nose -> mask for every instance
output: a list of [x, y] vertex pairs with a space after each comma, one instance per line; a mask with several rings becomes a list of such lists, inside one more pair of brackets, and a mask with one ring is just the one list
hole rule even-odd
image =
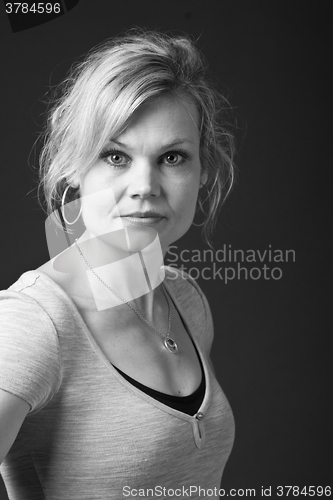
[[143, 199], [151, 197], [156, 197], [160, 195], [161, 188], [159, 178], [159, 173], [155, 165], [148, 161], [144, 160], [139, 162], [132, 166], [131, 170], [129, 172], [130, 178], [130, 182], [128, 188], [128, 194], [133, 198], [137, 197]]

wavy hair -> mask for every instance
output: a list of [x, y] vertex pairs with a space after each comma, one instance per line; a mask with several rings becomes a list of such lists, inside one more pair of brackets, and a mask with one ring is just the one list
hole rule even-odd
[[[42, 207], [49, 216], [60, 207], [64, 189], [73, 182], [75, 176], [85, 173], [96, 160], [108, 139], [119, 135], [125, 128], [134, 112], [147, 101], [168, 95], [193, 102], [198, 110], [200, 137], [200, 157], [202, 169], [209, 174], [205, 189], [199, 190], [198, 207], [204, 212], [205, 220], [202, 226], [202, 235], [211, 247], [211, 238], [220, 208], [232, 188], [235, 176], [234, 153], [234, 140], [225, 118], [230, 110], [229, 102], [206, 78], [207, 66], [204, 59], [190, 38], [186, 36], [173, 36], [153, 31], [135, 30], [109, 40], [91, 50], [82, 61], [72, 67], [67, 78], [57, 89], [60, 95], [53, 101], [53, 105], [49, 111], [40, 160], [38, 195]], [[78, 197], [78, 190], [70, 194], [71, 201]]]

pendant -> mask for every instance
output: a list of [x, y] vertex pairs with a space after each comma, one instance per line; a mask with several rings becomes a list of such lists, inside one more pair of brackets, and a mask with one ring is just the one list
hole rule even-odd
[[167, 350], [168, 350], [172, 353], [178, 353], [178, 348], [177, 344], [173, 339], [169, 337], [164, 339], [164, 344]]

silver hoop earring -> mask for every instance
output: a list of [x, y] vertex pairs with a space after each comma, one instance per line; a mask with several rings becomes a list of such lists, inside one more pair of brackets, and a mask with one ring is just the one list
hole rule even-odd
[[[198, 202], [197, 200], [199, 211], [206, 215], [205, 211], [203, 207], [203, 204], [207, 199], [207, 196], [203, 203], [201, 202], [200, 198], [198, 198]], [[196, 227], [200, 227], [204, 226], [205, 222], [206, 221], [201, 222], [203, 223], [197, 224], [193, 222], [192, 221], [192, 225]], [[208, 191], [207, 187], [205, 183], [200, 183], [199, 189], [200, 188], [205, 187], [207, 191]]]
[[201, 223], [202, 224], [197, 224], [193, 222], [192, 221], [192, 225], [196, 227], [202, 227], [203, 226], [205, 222]]
[[80, 217], [82, 212], [82, 204], [81, 204], [78, 216], [77, 217], [74, 221], [70, 222], [66, 219], [65, 212], [64, 208], [65, 200], [68, 190], [70, 187], [70, 185], [68, 185], [65, 190], [62, 197], [61, 206], [61, 210], [62, 216], [67, 225], [72, 225], [76, 223]]

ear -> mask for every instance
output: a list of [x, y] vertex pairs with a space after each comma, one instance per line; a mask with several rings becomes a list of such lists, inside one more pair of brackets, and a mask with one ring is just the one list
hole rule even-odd
[[80, 179], [78, 175], [76, 176], [75, 176], [73, 180], [70, 184], [72, 188], [76, 189], [80, 187]]
[[208, 175], [207, 172], [203, 171], [202, 171], [201, 175], [200, 180], [201, 185], [205, 185], [208, 179]]

